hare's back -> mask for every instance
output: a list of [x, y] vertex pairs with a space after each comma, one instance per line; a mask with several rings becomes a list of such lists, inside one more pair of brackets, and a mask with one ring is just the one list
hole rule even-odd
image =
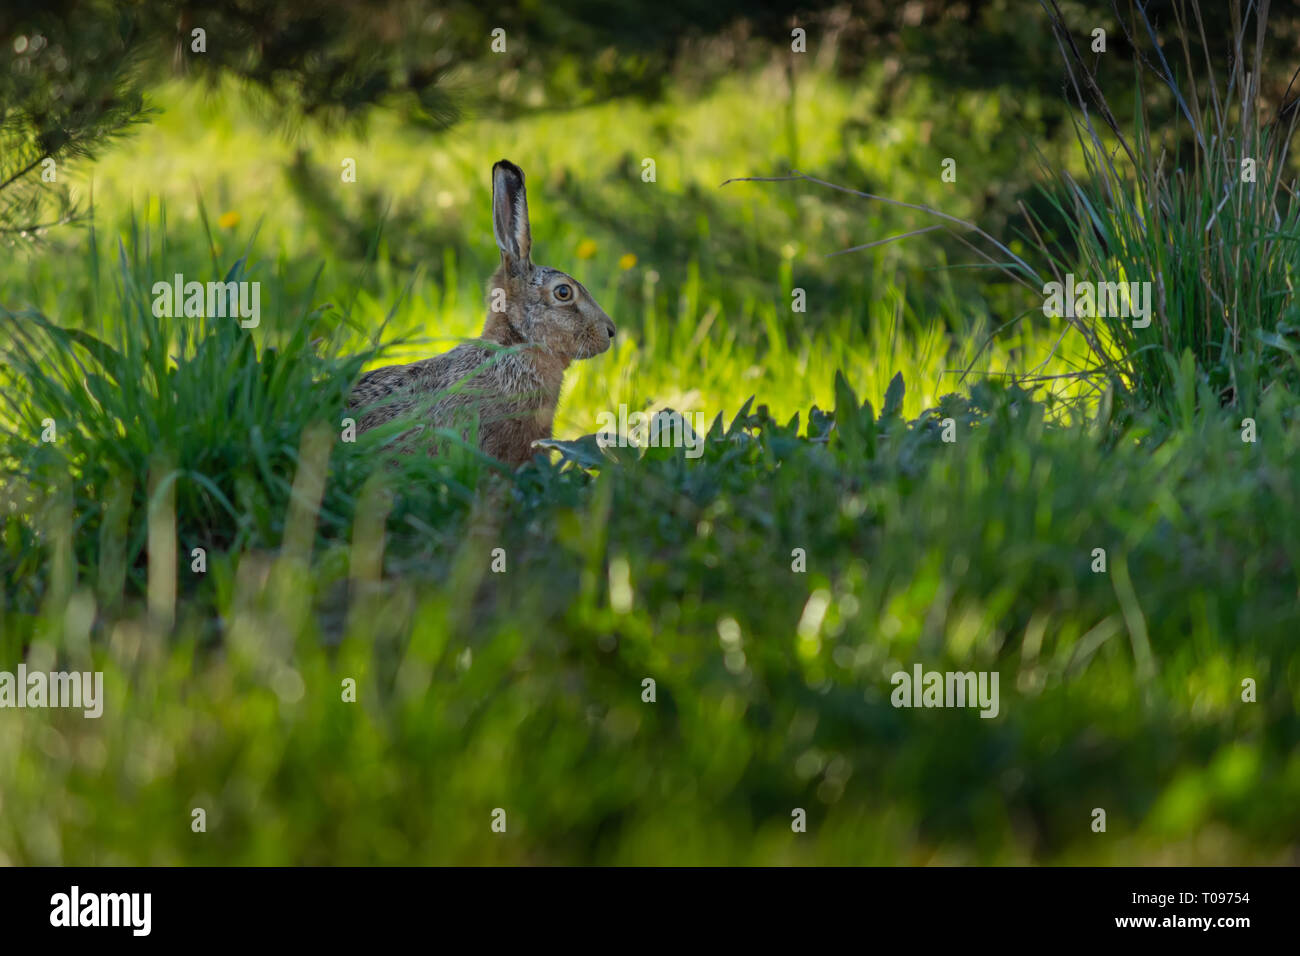
[[389, 366], [372, 370], [361, 377], [349, 395], [348, 408], [363, 409], [364, 413], [359, 425], [364, 430], [392, 419], [412, 409], [423, 399], [469, 380], [475, 385], [491, 357], [486, 349], [467, 343], [441, 355], [409, 364]]

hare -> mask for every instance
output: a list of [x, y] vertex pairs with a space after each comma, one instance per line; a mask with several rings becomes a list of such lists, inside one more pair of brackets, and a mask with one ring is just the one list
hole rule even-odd
[[565, 371], [573, 360], [595, 357], [609, 349], [616, 332], [614, 324], [581, 283], [565, 273], [530, 261], [531, 237], [523, 170], [504, 159], [493, 165], [493, 227], [502, 262], [489, 282], [490, 310], [480, 339], [459, 345], [447, 353], [410, 364], [380, 368], [362, 375], [349, 396], [347, 407], [363, 411], [357, 427], [363, 432], [426, 403], [431, 425], [465, 427], [469, 418], [477, 414], [480, 450], [515, 468], [533, 457], [533, 441], [549, 438]]

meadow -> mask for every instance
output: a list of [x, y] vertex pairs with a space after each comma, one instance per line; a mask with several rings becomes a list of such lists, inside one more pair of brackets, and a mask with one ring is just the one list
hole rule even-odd
[[[156, 91], [154, 121], [76, 175], [94, 219], [0, 260], [0, 522], [0, 669], [103, 671], [104, 713], [6, 709], [0, 743], [0, 864], [1014, 864], [1295, 863], [1300, 837], [1300, 580], [1300, 443], [1291, 278], [1294, 218], [1275, 221], [1273, 270], [1236, 274], [1245, 334], [1261, 345], [1214, 364], [1203, 341], [1168, 325], [1173, 288], [1201, 282], [1191, 246], [1151, 239], [1171, 294], [1136, 365], [1078, 378], [1091, 357], [1123, 353], [1125, 331], [1095, 347], [972, 230], [938, 231], [831, 255], [937, 224], [935, 216], [806, 182], [723, 182], [803, 171], [824, 180], [974, 221], [1028, 261], [1035, 237], [1003, 231], [989, 194], [1034, 195], [1029, 155], [1081, 182], [1100, 169], [1069, 128], [1028, 141], [1038, 102], [1015, 91], [952, 93], [918, 78], [890, 86], [885, 64], [855, 82], [813, 65], [791, 91], [782, 68], [758, 68], [702, 86], [683, 76], [661, 102], [619, 101], [509, 120], [475, 119], [435, 136], [378, 114], [363, 131], [283, 130], [240, 90], [174, 83]], [[620, 327], [611, 351], [572, 367], [547, 455], [515, 473], [450, 439], [437, 457], [391, 455], [392, 427], [340, 441], [345, 397], [363, 369], [440, 352], [482, 329], [486, 280], [494, 267], [489, 168], [504, 156], [527, 171], [536, 260], [574, 273]], [[1056, 228], [1091, 208], [1098, 230], [1046, 239], [1063, 259], [1140, 277], [1146, 221], [1065, 198]], [[261, 324], [154, 315], [150, 288], [174, 276], [261, 282]], [[698, 460], [676, 449], [598, 448], [597, 416], [620, 408], [701, 412], [710, 426]], [[999, 713], [894, 706], [890, 675], [926, 669], [999, 673]], [[1185, 295], [1195, 332], [1205, 295]]]

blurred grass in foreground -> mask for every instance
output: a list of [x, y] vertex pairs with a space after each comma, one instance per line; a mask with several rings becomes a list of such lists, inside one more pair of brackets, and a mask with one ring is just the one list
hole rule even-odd
[[[1270, 409], [1260, 422], [1271, 441], [1246, 446], [1222, 417], [1155, 447], [1130, 431], [1106, 448], [1084, 430], [1052, 428], [1023, 396], [982, 389], [974, 405], [953, 398], [941, 412], [960, 422], [957, 443], [942, 443], [936, 416], [909, 423], [894, 415], [874, 423], [847, 397], [834, 417], [876, 430], [877, 455], [862, 456], [834, 431], [829, 445], [799, 436], [760, 413], [716, 429], [697, 463], [660, 451], [604, 464], [594, 478], [572, 468], [526, 470], [514, 492], [490, 482], [456, 546], [393, 556], [402, 572], [379, 579], [366, 561], [387, 499], [376, 493], [356, 512], [353, 539], [324, 546], [311, 565], [255, 551], [213, 562], [224, 641], [214, 647], [192, 611], [171, 636], [144, 619], [123, 619], [88, 639], [96, 609], [89, 581], [76, 586], [34, 633], [23, 619], [6, 620], [3, 659], [48, 662], [106, 670], [108, 702], [99, 721], [52, 711], [11, 711], [0, 751], [3, 855], [12, 863], [731, 862], [1286, 862], [1297, 837], [1297, 609], [1292, 569], [1300, 547], [1294, 455], [1300, 424]], [[1001, 715], [986, 721], [970, 710], [908, 711], [891, 707], [889, 675], [918, 661], [929, 669], [996, 670], [1001, 674]], [[1094, 546], [1108, 549], [1109, 574], [1090, 573]], [[790, 833], [793, 808], [808, 809], [809, 834]], [[192, 808], [207, 809], [208, 833], [189, 832]], [[1108, 810], [1107, 834], [1090, 832], [1092, 808]], [[509, 555], [505, 574], [488, 571], [495, 546]], [[507, 810], [507, 835], [490, 832], [490, 813]], [[794, 547], [807, 550], [808, 573], [791, 572]], [[1258, 702], [1241, 703], [1241, 681], [1257, 681]], [[644, 678], [656, 680], [656, 703], [642, 702]], [[343, 703], [344, 679], [356, 680], [357, 703]]]

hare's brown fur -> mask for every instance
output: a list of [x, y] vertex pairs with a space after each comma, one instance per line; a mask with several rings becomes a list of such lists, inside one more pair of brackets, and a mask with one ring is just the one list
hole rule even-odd
[[358, 430], [370, 429], [428, 403], [427, 420], [435, 426], [463, 427], [472, 416], [478, 419], [479, 447], [486, 453], [515, 467], [534, 455], [533, 441], [549, 437], [565, 371], [572, 360], [592, 357], [609, 349], [616, 328], [582, 284], [563, 272], [530, 262], [531, 238], [522, 170], [503, 159], [493, 166], [493, 222], [503, 261], [489, 283], [489, 313], [480, 340], [467, 342], [442, 355], [414, 363], [377, 369], [363, 375], [349, 396], [349, 408], [362, 410]]

